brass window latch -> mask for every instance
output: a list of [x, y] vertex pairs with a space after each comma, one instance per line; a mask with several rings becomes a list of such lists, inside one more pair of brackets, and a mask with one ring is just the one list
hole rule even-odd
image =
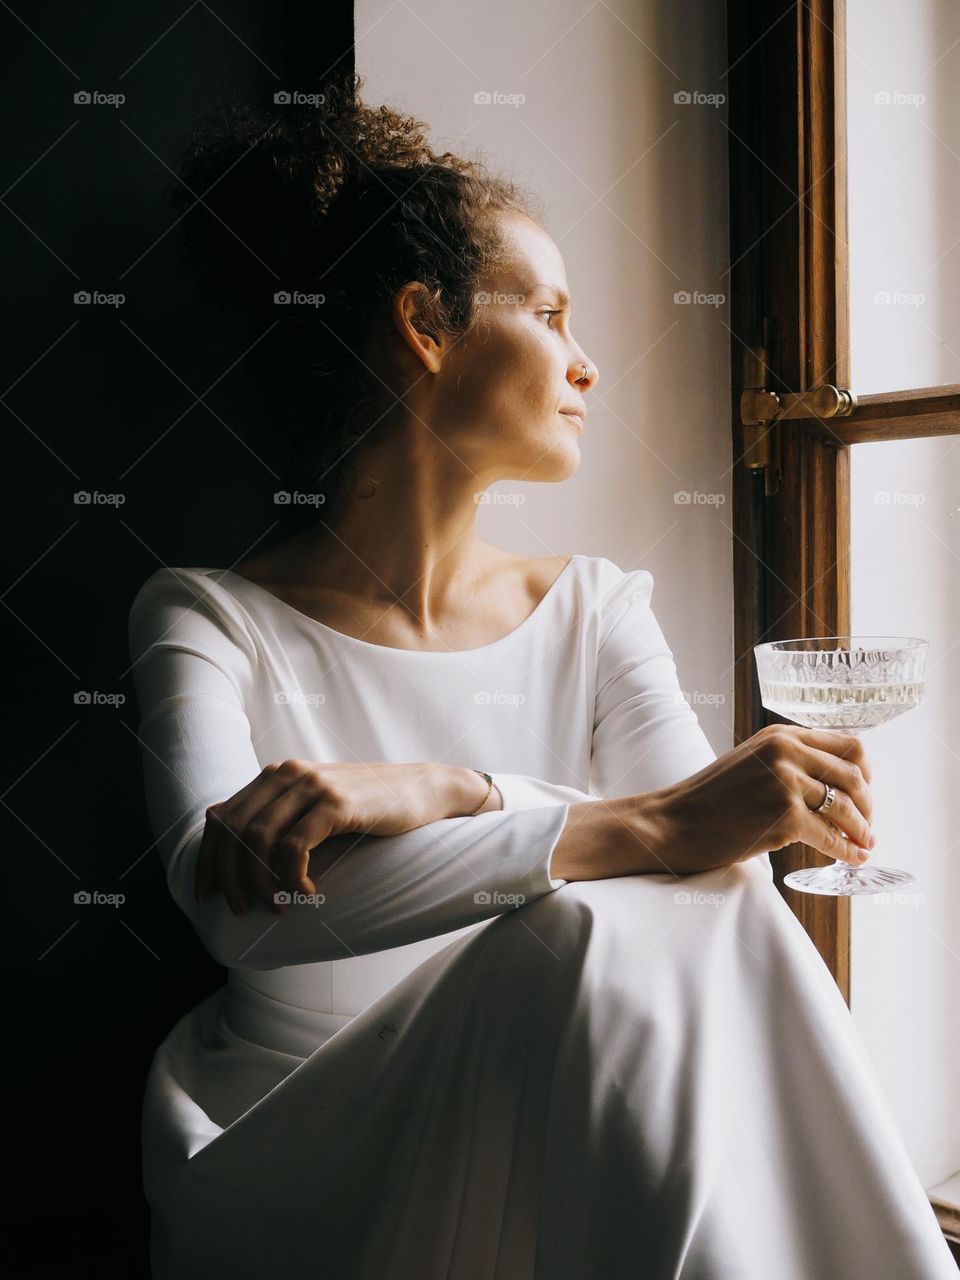
[[743, 358], [743, 388], [740, 399], [740, 417], [743, 430], [743, 463], [750, 470], [764, 470], [766, 496], [771, 496], [778, 491], [781, 477], [780, 423], [785, 420], [812, 419], [820, 420], [848, 416], [856, 410], [857, 402], [854, 392], [828, 384], [799, 393], [773, 391], [769, 385], [772, 379], [766, 346], [758, 346], [745, 350]]

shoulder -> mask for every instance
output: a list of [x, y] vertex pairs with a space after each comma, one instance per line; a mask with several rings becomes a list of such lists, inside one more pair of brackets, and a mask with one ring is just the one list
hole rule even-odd
[[626, 595], [639, 591], [651, 595], [654, 579], [650, 572], [642, 567], [626, 571], [608, 557], [575, 553], [571, 555], [552, 556], [529, 559], [517, 558], [515, 563], [528, 573], [532, 585], [541, 594], [562, 576], [572, 576], [598, 595]]
[[240, 648], [251, 657], [255, 657], [255, 646], [243, 611], [235, 599], [219, 580], [224, 570], [214, 568], [176, 567], [163, 566], [152, 573], [141, 585], [134, 597], [128, 615], [128, 635], [131, 652], [135, 658], [153, 645], [195, 648], [204, 653]]
[[604, 556], [579, 555], [574, 557], [577, 564], [577, 573], [587, 597], [593, 601], [604, 619], [612, 623], [626, 611], [649, 606], [653, 592], [654, 578], [649, 570], [642, 568], [624, 569], [614, 561]]
[[523, 560], [519, 557], [516, 562], [527, 572], [534, 591], [541, 596], [555, 583], [567, 578], [577, 585], [584, 605], [594, 604], [607, 617], [616, 615], [627, 608], [650, 605], [655, 579], [649, 570], [642, 568], [624, 569], [614, 561], [604, 556], [575, 553], [567, 556], [554, 556]]
[[645, 634], [653, 620], [651, 605], [655, 577], [649, 570], [642, 568], [624, 569], [609, 557], [576, 553], [568, 557], [546, 557], [539, 562], [541, 579], [541, 596], [550, 589], [550, 582], [556, 583], [557, 593], [564, 587], [562, 594], [572, 616], [580, 616], [582, 634], [591, 637], [591, 643], [599, 654], [613, 634], [628, 634], [635, 639], [643, 630]]

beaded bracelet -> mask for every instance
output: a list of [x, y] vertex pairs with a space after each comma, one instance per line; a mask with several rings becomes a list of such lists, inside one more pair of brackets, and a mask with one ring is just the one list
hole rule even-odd
[[482, 801], [476, 807], [468, 816], [472, 816], [478, 812], [487, 801], [492, 791], [493, 785], [493, 780], [491, 775], [484, 771], [475, 769], [472, 771], [476, 772], [488, 782], [488, 790]]

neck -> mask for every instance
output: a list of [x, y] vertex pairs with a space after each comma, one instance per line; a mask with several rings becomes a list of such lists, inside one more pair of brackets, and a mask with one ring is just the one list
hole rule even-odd
[[399, 604], [424, 625], [470, 593], [497, 560], [506, 561], [511, 556], [479, 540], [476, 535], [477, 497], [492, 480], [480, 480], [455, 458], [440, 459], [444, 446], [436, 442], [433, 454], [438, 466], [425, 468], [422, 456], [406, 466], [394, 453], [388, 466], [365, 460], [334, 525], [321, 520], [290, 543], [286, 561], [291, 582], [340, 588], [349, 583], [351, 595], [367, 604], [387, 606]]

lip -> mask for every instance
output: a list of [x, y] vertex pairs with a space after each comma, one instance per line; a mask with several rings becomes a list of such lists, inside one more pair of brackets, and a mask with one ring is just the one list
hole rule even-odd
[[583, 422], [585, 415], [585, 411], [561, 410], [560, 413], [574, 420], [582, 431], [583, 427]]

